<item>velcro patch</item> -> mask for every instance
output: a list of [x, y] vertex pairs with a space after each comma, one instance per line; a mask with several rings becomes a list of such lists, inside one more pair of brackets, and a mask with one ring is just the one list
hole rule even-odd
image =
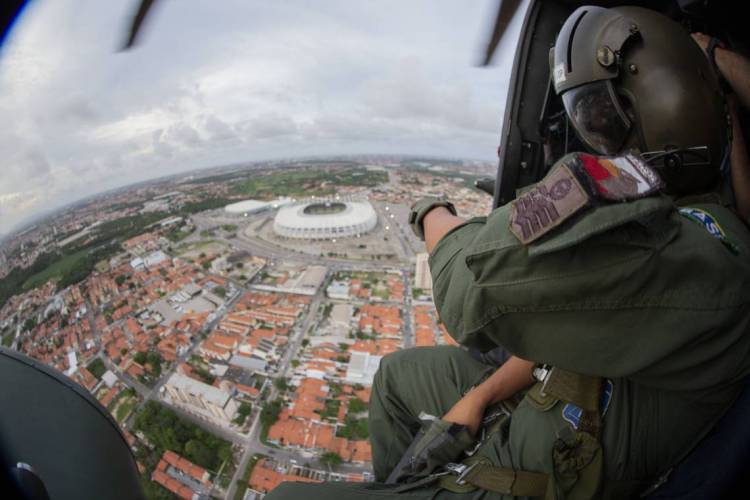
[[522, 243], [527, 244], [536, 240], [563, 222], [582, 208], [588, 204], [590, 198], [568, 166], [560, 165], [531, 189], [512, 202], [509, 229]]
[[631, 200], [646, 197], [656, 192], [663, 187], [663, 182], [656, 172], [640, 158], [631, 154], [615, 157], [601, 157], [585, 154], [579, 154], [583, 171], [592, 181], [597, 191], [596, 195], [607, 200], [618, 201]]

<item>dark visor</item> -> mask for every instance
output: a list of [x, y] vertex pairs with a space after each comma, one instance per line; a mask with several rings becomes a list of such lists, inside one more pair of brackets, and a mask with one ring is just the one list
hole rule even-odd
[[630, 122], [620, 106], [610, 80], [603, 80], [582, 85], [565, 91], [562, 96], [565, 109], [581, 139], [590, 147], [599, 153], [608, 155], [618, 153], [628, 134], [630, 127]]

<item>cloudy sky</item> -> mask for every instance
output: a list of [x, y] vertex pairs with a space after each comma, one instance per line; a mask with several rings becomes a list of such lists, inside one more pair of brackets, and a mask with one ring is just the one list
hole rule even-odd
[[[152, 13], [136, 47], [129, 52], [118, 52], [136, 0], [33, 0], [0, 50], [0, 155], [4, 162], [0, 179], [0, 232], [6, 232], [35, 213], [114, 187], [182, 171], [237, 162], [296, 156], [362, 153], [400, 153], [487, 159], [494, 159], [516, 37], [506, 37], [490, 69], [475, 67], [497, 9], [497, 1], [387, 0], [273, 0], [161, 0]], [[513, 31], [517, 34], [521, 13], [517, 13]]]

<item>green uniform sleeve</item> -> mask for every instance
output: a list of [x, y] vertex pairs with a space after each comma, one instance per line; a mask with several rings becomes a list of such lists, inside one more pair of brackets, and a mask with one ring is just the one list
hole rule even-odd
[[651, 197], [631, 202], [610, 204], [593, 209], [555, 229], [553, 233], [524, 247], [508, 229], [509, 205], [496, 209], [485, 219], [474, 219], [454, 229], [439, 242], [430, 258], [435, 303], [443, 323], [459, 343], [487, 350], [500, 345], [519, 357], [586, 374], [609, 377], [623, 377], [664, 389], [709, 389], [746, 376], [750, 370], [750, 241], [745, 228], [729, 211], [717, 205], [712, 207], [738, 253], [734, 253], [704, 227], [681, 216], [667, 197]]

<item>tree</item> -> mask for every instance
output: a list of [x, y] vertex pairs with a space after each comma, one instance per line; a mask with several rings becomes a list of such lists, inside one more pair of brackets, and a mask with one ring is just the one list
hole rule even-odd
[[261, 424], [265, 427], [269, 427], [276, 422], [281, 411], [281, 401], [275, 399], [275, 401], [267, 403], [262, 407], [260, 418]]
[[106, 372], [106, 368], [103, 362], [100, 358], [95, 358], [87, 367], [88, 371], [92, 373], [97, 379], [101, 379], [101, 376]]
[[29, 318], [25, 320], [23, 327], [23, 331], [29, 331], [33, 329], [37, 326], [37, 319], [35, 318]]
[[302, 340], [301, 344], [303, 347], [307, 347], [310, 343], [310, 340], [306, 338]]
[[348, 410], [349, 413], [359, 413], [367, 411], [368, 407], [363, 401], [358, 398], [354, 398], [349, 401]]
[[124, 275], [119, 275], [115, 278], [115, 282], [119, 288], [126, 280], [126, 276]]
[[139, 364], [143, 365], [148, 361], [147, 354], [144, 352], [138, 351], [133, 357], [134, 361]]
[[323, 465], [327, 465], [331, 468], [335, 468], [339, 466], [343, 461], [342, 457], [338, 453], [332, 452], [326, 452], [321, 456], [320, 461]]
[[234, 420], [237, 424], [242, 425], [252, 410], [252, 406], [248, 403], [242, 402], [239, 407], [237, 411], [237, 415]]
[[186, 458], [197, 464], [210, 469], [215, 463], [215, 456], [211, 449], [200, 441], [193, 439], [186, 443], [184, 447]]
[[222, 298], [226, 297], [227, 292], [225, 288], [221, 286], [216, 286], [213, 290], [214, 293], [218, 296]]
[[149, 351], [146, 356], [147, 362], [151, 364], [155, 377], [159, 377], [161, 373], [161, 366], [162, 358], [157, 352], [153, 351]]
[[288, 385], [286, 379], [282, 377], [280, 377], [275, 380], [274, 384], [277, 389], [281, 391], [285, 391], [288, 389]]

